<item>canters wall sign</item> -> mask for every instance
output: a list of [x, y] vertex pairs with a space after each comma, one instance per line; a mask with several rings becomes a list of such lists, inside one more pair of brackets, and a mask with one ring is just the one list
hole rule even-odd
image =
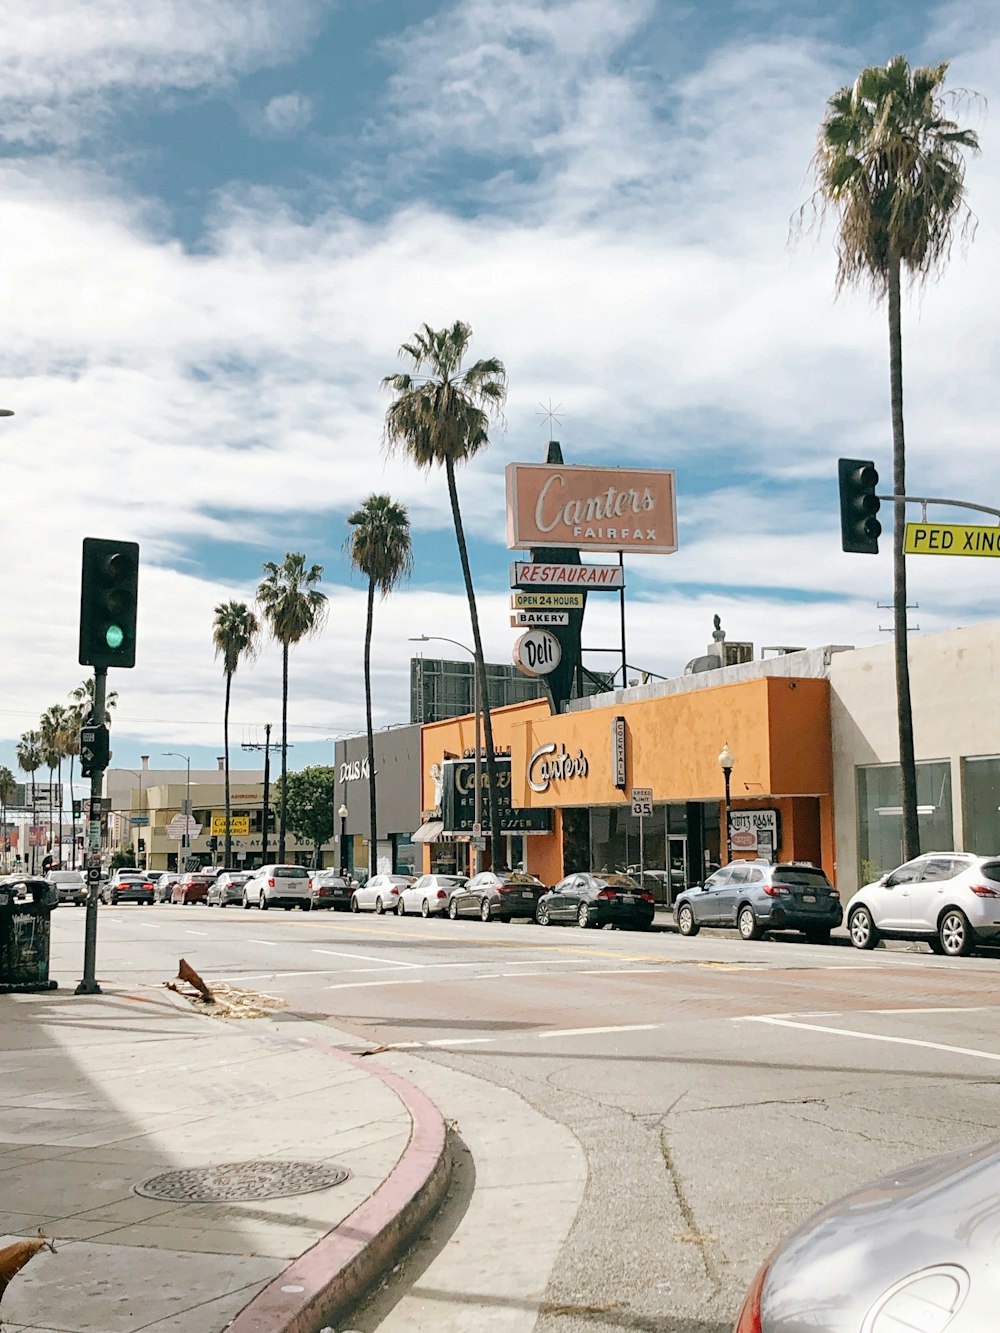
[[641, 470], [553, 465], [509, 464], [506, 470], [508, 534], [508, 548], [562, 547], [580, 550], [672, 553], [677, 550], [675, 476], [673, 470]]

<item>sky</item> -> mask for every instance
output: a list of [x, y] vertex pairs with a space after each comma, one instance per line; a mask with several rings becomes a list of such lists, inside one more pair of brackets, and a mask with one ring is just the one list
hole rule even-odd
[[[904, 356], [909, 490], [994, 504], [1000, 322], [990, 294], [1000, 289], [1000, 145], [988, 107], [1000, 101], [1000, 8], [986, 0], [699, 0], [9, 0], [0, 60], [0, 404], [17, 414], [0, 422], [3, 479], [0, 760], [13, 766], [16, 738], [85, 676], [77, 662], [80, 550], [85, 535], [139, 540], [142, 562], [136, 669], [115, 672], [114, 766], [177, 749], [207, 767], [222, 753], [223, 675], [211, 643], [213, 608], [230, 598], [252, 602], [264, 562], [298, 550], [323, 567], [330, 614], [323, 633], [291, 650], [289, 724], [292, 767], [332, 760], [332, 737], [362, 728], [365, 588], [345, 557], [346, 517], [373, 490], [407, 505], [416, 564], [409, 582], [376, 607], [373, 682], [376, 726], [408, 720], [410, 636], [437, 633], [472, 641], [444, 479], [383, 450], [384, 376], [399, 368], [398, 349], [421, 325], [471, 324], [473, 355], [501, 357], [510, 377], [505, 419], [459, 479], [488, 658], [511, 660], [502, 476], [506, 463], [542, 461], [552, 403], [566, 462], [675, 468], [680, 546], [673, 556], [627, 557], [628, 661], [666, 676], [706, 650], [716, 612], [731, 640], [807, 646], [888, 642], [891, 560], [888, 533], [876, 558], [841, 553], [836, 458], [870, 456], [888, 479], [891, 455], [885, 310], [863, 292], [835, 296], [834, 225], [794, 236], [794, 218], [813, 193], [810, 162], [827, 98], [865, 66], [902, 52], [914, 63], [951, 61], [948, 84], [983, 94], [961, 113], [982, 139], [966, 180], [978, 229], [939, 279], [904, 302]], [[914, 634], [1000, 617], [992, 562], [926, 558], [908, 562]], [[233, 748], [280, 721], [280, 651], [269, 640], [233, 681]], [[616, 643], [617, 600], [591, 597], [584, 640]]]

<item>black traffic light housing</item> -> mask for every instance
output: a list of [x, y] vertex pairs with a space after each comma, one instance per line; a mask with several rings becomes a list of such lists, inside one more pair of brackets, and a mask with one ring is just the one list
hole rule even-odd
[[217, 835], [211, 835], [207, 840], [207, 846], [208, 850], [213, 852], [218, 850], [219, 840]]
[[883, 529], [876, 516], [881, 505], [875, 493], [879, 475], [872, 460], [845, 459], [841, 457], [838, 462], [842, 540], [842, 549], [849, 553], [878, 554], [878, 539]]
[[83, 542], [79, 655], [79, 663], [101, 669], [111, 667], [134, 668], [139, 557], [139, 544], [134, 542], [87, 538]]

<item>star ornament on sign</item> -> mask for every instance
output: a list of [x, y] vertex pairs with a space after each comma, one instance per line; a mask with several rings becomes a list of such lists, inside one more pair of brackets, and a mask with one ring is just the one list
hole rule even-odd
[[561, 424], [563, 418], [558, 415], [561, 408], [561, 404], [552, 405], [551, 398], [549, 398], [548, 404], [539, 403], [539, 407], [543, 410], [536, 414], [542, 419], [547, 422], [548, 435], [550, 440], [554, 439], [554, 429], [557, 424]]

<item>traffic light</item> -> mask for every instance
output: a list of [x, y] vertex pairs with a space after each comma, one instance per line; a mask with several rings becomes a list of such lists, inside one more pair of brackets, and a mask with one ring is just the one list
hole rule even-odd
[[79, 663], [99, 668], [134, 666], [139, 556], [139, 545], [133, 542], [86, 538], [83, 542], [79, 655]]
[[879, 477], [873, 461], [841, 458], [838, 462], [842, 539], [842, 549], [849, 553], [878, 554], [878, 539], [883, 529], [876, 516], [881, 505], [875, 493]]
[[217, 850], [219, 843], [218, 835], [211, 835], [207, 840], [207, 846], [208, 850], [213, 852]]

